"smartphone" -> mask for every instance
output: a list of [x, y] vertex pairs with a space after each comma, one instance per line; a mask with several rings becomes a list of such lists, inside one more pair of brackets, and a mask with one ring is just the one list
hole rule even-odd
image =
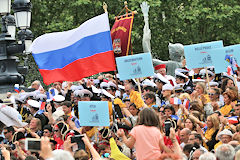
[[168, 136], [170, 135], [170, 131], [171, 125], [172, 125], [170, 120], [166, 120], [164, 123], [165, 127], [165, 135]]
[[119, 105], [114, 105], [114, 109], [116, 113], [116, 118], [120, 118], [119, 119], [123, 118], [123, 116], [121, 108], [120, 109]]
[[85, 150], [85, 145], [82, 139], [83, 135], [76, 135], [72, 137], [71, 138], [71, 143], [77, 143], [77, 145], [74, 145], [72, 148], [73, 151], [81, 150]]
[[25, 150], [34, 151], [32, 152], [37, 152], [41, 150], [41, 139], [31, 138], [26, 138], [25, 141]]
[[82, 139], [83, 135], [76, 135], [72, 137], [71, 138], [71, 143], [78, 143], [82, 141]]

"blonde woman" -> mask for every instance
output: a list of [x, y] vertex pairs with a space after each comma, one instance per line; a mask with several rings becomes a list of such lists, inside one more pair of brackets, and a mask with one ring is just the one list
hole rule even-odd
[[218, 132], [219, 128], [219, 122], [220, 124], [218, 116], [215, 114], [213, 114], [207, 117], [206, 127], [204, 127], [205, 133], [203, 133], [201, 128], [198, 125], [197, 128], [197, 132], [202, 135], [203, 141], [204, 141], [204, 145], [210, 152], [213, 148], [214, 150], [214, 145], [219, 142], [216, 140], [216, 136]]

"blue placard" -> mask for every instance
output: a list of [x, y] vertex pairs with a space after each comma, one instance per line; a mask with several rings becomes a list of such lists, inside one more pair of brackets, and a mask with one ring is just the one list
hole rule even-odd
[[215, 41], [211, 42], [201, 43], [197, 44], [189, 45], [184, 46], [184, 52], [186, 60], [187, 68], [191, 69], [194, 68], [199, 68], [204, 67], [213, 66], [213, 58], [211, 54], [209, 54], [209, 51], [213, 49], [220, 48], [224, 47], [223, 46], [223, 41]]
[[120, 80], [125, 80], [129, 79], [145, 77], [152, 76], [154, 75], [153, 63], [152, 62], [152, 57], [150, 53], [143, 53], [141, 54], [133, 55], [129, 56], [125, 56], [116, 58], [117, 67], [119, 75]]
[[106, 101], [80, 101], [78, 102], [78, 106], [80, 125], [83, 126], [110, 126], [109, 115], [108, 102]]
[[[213, 64], [215, 68], [215, 73], [218, 73], [227, 72], [227, 67], [232, 65], [229, 63], [229, 59], [230, 57], [234, 58], [237, 64], [240, 62], [240, 45], [238, 44], [239, 45], [234, 45], [221, 48], [217, 49], [216, 49], [209, 51], [209, 54], [211, 54], [213, 58]], [[233, 66], [233, 69], [236, 70], [237, 68]]]

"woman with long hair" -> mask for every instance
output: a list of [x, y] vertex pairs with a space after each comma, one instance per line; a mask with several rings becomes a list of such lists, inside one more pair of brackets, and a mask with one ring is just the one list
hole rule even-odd
[[232, 106], [235, 104], [231, 104], [235, 102], [233, 102], [233, 98], [232, 95], [228, 92], [224, 92], [223, 94], [224, 100], [224, 107], [223, 105], [220, 109], [221, 114], [225, 116], [227, 116], [230, 112], [232, 110]]
[[219, 142], [216, 140], [216, 136], [218, 132], [219, 128], [219, 122], [220, 124], [218, 116], [215, 114], [213, 114], [207, 117], [206, 127], [203, 129], [205, 129], [205, 133], [203, 133], [201, 128], [198, 125], [197, 130], [197, 132], [202, 135], [203, 141], [204, 141], [204, 145], [210, 152], [213, 148], [214, 150], [214, 145]]
[[133, 146], [135, 146], [136, 152], [136, 157], [138, 160], [147, 159], [158, 159], [161, 155], [160, 145], [160, 140], [162, 137], [159, 127], [159, 119], [157, 115], [153, 109], [149, 108], [144, 108], [139, 114], [137, 125], [131, 130], [129, 138], [126, 137], [124, 132], [122, 129], [118, 130], [118, 137], [122, 137], [123, 141], [129, 148], [133, 148]]

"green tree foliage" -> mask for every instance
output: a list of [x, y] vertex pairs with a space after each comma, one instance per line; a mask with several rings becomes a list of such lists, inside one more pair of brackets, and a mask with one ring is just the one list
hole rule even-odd
[[[175, 1], [165, 0], [146, 0], [150, 6], [149, 16], [150, 26], [152, 36], [151, 45], [155, 58], [166, 60], [168, 59], [168, 43], [181, 43], [185, 45], [190, 44], [218, 40], [223, 40], [225, 45], [237, 44], [240, 40], [239, 34], [240, 1], [236, 0], [230, 0], [226, 1], [218, 0], [211, 1], [201, 0], [179, 0]], [[124, 6], [124, 0], [31, 0], [33, 4], [31, 30], [33, 31], [35, 38], [45, 33], [55, 32], [69, 30], [77, 27], [84, 22], [89, 19], [104, 12], [102, 8], [103, 1], [107, 3], [108, 7], [109, 17], [111, 26], [113, 25], [115, 16], [121, 11]], [[134, 54], [138, 53], [142, 53], [142, 39], [144, 23], [140, 6], [141, 0], [128, 0], [128, 9], [139, 11], [134, 20], [132, 34], [132, 44]], [[30, 68], [26, 83], [29, 85], [32, 81], [41, 77], [38, 71], [35, 63], [31, 57], [29, 62]]]

